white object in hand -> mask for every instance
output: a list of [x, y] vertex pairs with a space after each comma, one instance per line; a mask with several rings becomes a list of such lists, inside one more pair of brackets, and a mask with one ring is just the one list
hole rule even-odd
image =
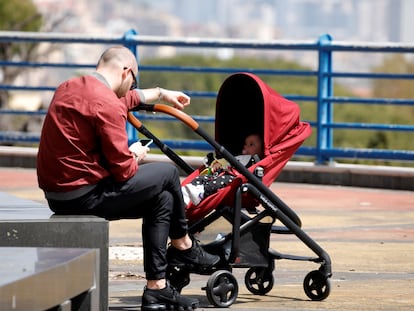
[[137, 141], [129, 146], [129, 150], [133, 153], [137, 161], [138, 162], [142, 160], [146, 157], [147, 152], [149, 152], [150, 148], [146, 146], [142, 146], [141, 142]]

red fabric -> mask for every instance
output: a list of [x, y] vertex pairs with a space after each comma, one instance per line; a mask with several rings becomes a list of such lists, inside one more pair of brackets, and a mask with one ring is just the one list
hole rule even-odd
[[[252, 173], [257, 165], [264, 168], [264, 175], [262, 182], [267, 186], [274, 182], [286, 164], [307, 137], [311, 136], [311, 128], [308, 123], [300, 121], [300, 109], [297, 104], [283, 97], [256, 76], [249, 73], [237, 73], [227, 78], [220, 89], [217, 99], [216, 110], [216, 140], [229, 151], [241, 150], [237, 144], [243, 141], [246, 133], [251, 133], [249, 126], [253, 128], [255, 133], [262, 133], [264, 141], [264, 158], [249, 168]], [[232, 205], [236, 186], [248, 181], [243, 175], [239, 175], [237, 182], [233, 182], [231, 187], [227, 187], [201, 201], [199, 205], [195, 206], [191, 204], [187, 207], [186, 214], [189, 221], [196, 221], [207, 215], [220, 204]], [[244, 196], [242, 205], [249, 206], [255, 203], [255, 199]], [[198, 169], [191, 175], [185, 179], [184, 184], [193, 179], [197, 175]], [[251, 120], [253, 115], [258, 116], [258, 111], [263, 111], [258, 120]]]
[[97, 184], [100, 180], [111, 175], [116, 181], [124, 181], [134, 175], [137, 169], [137, 164], [128, 148], [128, 140], [125, 128], [128, 110], [139, 104], [139, 94], [134, 91], [128, 92], [127, 96], [120, 100], [111, 89], [93, 76], [85, 76], [69, 80], [61, 84], [56, 91], [50, 106], [43, 125], [38, 155], [37, 168], [39, 186], [46, 191], [57, 192], [65, 192], [75, 190], [81, 186]]

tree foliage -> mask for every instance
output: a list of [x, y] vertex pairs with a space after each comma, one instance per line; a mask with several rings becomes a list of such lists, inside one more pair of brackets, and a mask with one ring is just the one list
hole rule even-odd
[[7, 0], [0, 0], [0, 30], [19, 31], [38, 31], [42, 25], [43, 20], [41, 15], [34, 4], [31, 0], [21, 0], [17, 1]]
[[[36, 7], [31, 0], [22, 0], [16, 1], [4, 0], [0, 0], [0, 30], [11, 31], [38, 31], [42, 28], [43, 20], [42, 16], [38, 11]], [[36, 44], [32, 43], [24, 43], [18, 42], [14, 43], [10, 42], [0, 42], [0, 58], [7, 60], [14, 60], [12, 59], [26, 60], [30, 59]], [[5, 80], [12, 81], [20, 70], [15, 68], [14, 72], [10, 67], [7, 67], [8, 71], [4, 74]], [[1, 69], [6, 70], [6, 67]]]
[[[377, 79], [373, 81], [373, 97], [384, 98], [409, 99], [414, 99], [413, 79]], [[376, 108], [375, 115], [381, 122], [391, 124], [403, 124], [412, 125], [414, 117], [414, 106], [400, 105], [402, 106], [388, 105], [382, 105]], [[394, 132], [377, 132], [375, 138], [377, 138], [370, 142], [379, 145], [386, 149], [401, 149], [414, 150], [412, 143], [413, 137], [412, 132], [402, 132], [396, 131]], [[384, 59], [382, 64], [374, 68], [374, 72], [394, 74], [414, 74], [414, 62], [412, 58], [408, 58], [406, 54], [398, 53], [400, 54], [392, 54]]]
[[[38, 31], [42, 28], [43, 20], [42, 16], [38, 11], [32, 0], [21, 0], [17, 1], [5, 0], [0, 0], [0, 30], [9, 31]], [[37, 43], [8, 42], [0, 42], [0, 59], [9, 61], [13, 60], [26, 61], [34, 60]], [[1, 69], [4, 84], [12, 84], [15, 79], [24, 69], [20, 67], [8, 66], [2, 66]], [[8, 93], [5, 91], [0, 91], [0, 108], [7, 103]]]

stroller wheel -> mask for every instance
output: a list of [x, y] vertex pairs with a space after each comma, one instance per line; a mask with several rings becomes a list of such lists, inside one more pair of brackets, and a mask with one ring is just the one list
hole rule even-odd
[[210, 303], [217, 307], [223, 308], [228, 307], [233, 304], [236, 299], [238, 295], [238, 284], [236, 279], [231, 272], [224, 270], [218, 270], [212, 274], [209, 278], [207, 283], [206, 290], [207, 297]]
[[274, 283], [274, 278], [272, 272], [272, 270], [267, 267], [252, 267], [246, 272], [245, 279], [245, 284], [247, 288], [252, 294], [259, 295], [264, 295], [268, 293], [273, 287]]
[[329, 296], [331, 287], [329, 279], [321, 272], [319, 270], [315, 270], [308, 273], [305, 278], [303, 284], [306, 295], [311, 299], [315, 301], [319, 301], [323, 300]]

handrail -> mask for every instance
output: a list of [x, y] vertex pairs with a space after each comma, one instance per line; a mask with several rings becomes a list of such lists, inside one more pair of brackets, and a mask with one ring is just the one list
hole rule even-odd
[[[143, 65], [139, 67], [141, 71], [199, 72], [208, 73], [226, 73], [230, 74], [241, 71], [254, 73], [260, 75], [287, 76], [311, 76], [317, 79], [316, 96], [305, 96], [293, 94], [282, 94], [290, 100], [307, 102], [315, 102], [317, 106], [317, 114], [314, 120], [308, 120], [314, 130], [316, 141], [316, 146], [299, 148], [296, 155], [312, 156], [317, 164], [326, 164], [341, 158], [351, 158], [393, 160], [411, 163], [414, 162], [414, 150], [396, 150], [349, 148], [334, 147], [333, 136], [335, 130], [344, 129], [414, 132], [414, 124], [385, 124], [373, 123], [337, 122], [333, 120], [333, 109], [336, 104], [346, 104], [414, 106], [414, 100], [402, 98], [367, 98], [334, 96], [333, 79], [338, 78], [373, 79], [399, 79], [414, 80], [414, 74], [385, 73], [343, 72], [333, 70], [335, 53], [342, 52], [384, 53], [414, 53], [414, 44], [385, 42], [355, 42], [335, 41], [328, 35], [323, 35], [317, 40], [271, 40], [267, 41], [240, 39], [202, 38], [192, 38], [138, 35], [134, 30], [130, 30], [121, 35], [99, 35], [31, 32], [0, 31], [0, 43], [5, 42], [41, 42], [67, 44], [120, 44], [129, 47], [136, 55], [139, 48], [145, 46], [170, 46], [184, 48], [207, 48], [211, 49], [228, 48], [242, 50], [299, 51], [316, 52], [318, 68], [309, 70], [286, 70], [250, 68], [221, 68], [182, 66], [165, 66]], [[11, 60], [0, 60], [0, 67], [51, 68], [74, 68], [93, 69], [95, 64], [55, 62], [22, 62]], [[0, 143], [38, 143], [38, 133], [10, 132], [0, 131]], [[49, 92], [54, 90], [57, 85], [10, 85], [0, 82], [0, 91], [28, 91]], [[167, 144], [184, 149], [208, 150], [208, 145], [202, 141], [186, 141], [166, 140]], [[0, 115], [11, 114], [44, 115], [47, 111], [26, 111], [10, 109], [0, 109]], [[218, 93], [199, 90], [185, 90], [191, 97], [214, 98]], [[171, 117], [159, 115], [150, 115], [142, 114], [140, 120], [159, 120], [175, 121]], [[214, 116], [192, 116], [195, 122], [210, 123], [214, 122]], [[135, 139], [136, 133], [128, 129], [131, 140]]]

